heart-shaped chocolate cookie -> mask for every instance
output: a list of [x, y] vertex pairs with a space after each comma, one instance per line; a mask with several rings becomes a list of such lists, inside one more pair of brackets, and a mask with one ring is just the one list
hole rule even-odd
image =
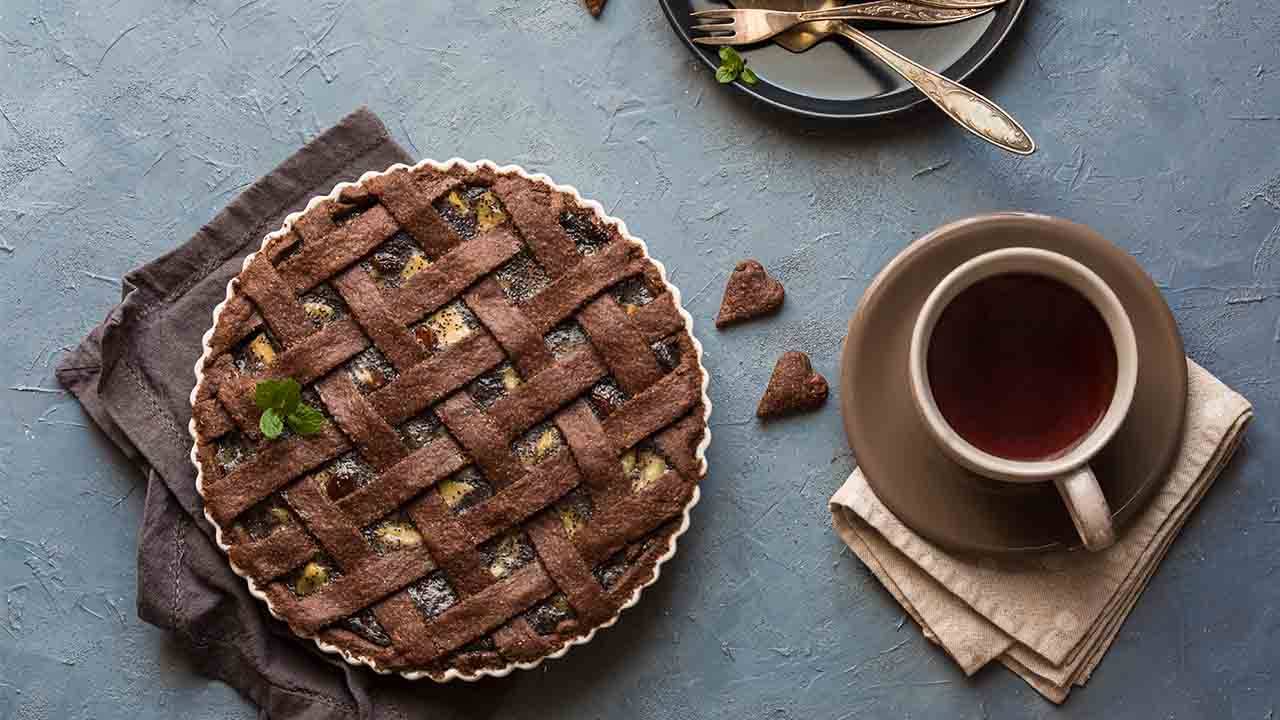
[[777, 311], [783, 303], [785, 294], [782, 284], [767, 273], [761, 263], [753, 259], [748, 259], [738, 263], [727, 284], [721, 307], [714, 324], [720, 328]]
[[809, 357], [804, 352], [788, 351], [779, 358], [765, 392], [757, 408], [757, 417], [768, 418], [817, 409], [825, 403], [829, 393], [829, 387], [825, 378], [813, 370]]

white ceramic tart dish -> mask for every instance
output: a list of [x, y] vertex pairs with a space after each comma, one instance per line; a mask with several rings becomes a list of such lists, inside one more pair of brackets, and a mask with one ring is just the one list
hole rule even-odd
[[[314, 198], [246, 258], [205, 334], [191, 401], [197, 486], [228, 562], [276, 618], [347, 662], [412, 679], [473, 680], [531, 668], [593, 638], [656, 581], [691, 519], [710, 443], [708, 377], [689, 315], [662, 267], [625, 225], [573, 189], [517, 167], [456, 160], [391, 166]], [[297, 380], [303, 403], [318, 410], [325, 421], [302, 435], [287, 425], [277, 439], [263, 436], [255, 391], [264, 380]]]

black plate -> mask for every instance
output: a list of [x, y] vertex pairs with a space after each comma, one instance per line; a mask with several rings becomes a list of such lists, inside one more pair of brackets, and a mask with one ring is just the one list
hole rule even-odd
[[[831, 37], [803, 53], [793, 53], [773, 43], [737, 48], [761, 81], [755, 86], [733, 83], [742, 91], [776, 107], [804, 115], [831, 118], [867, 118], [899, 112], [927, 100], [904, 80], [837, 37]], [[927, 28], [862, 25], [874, 38], [952, 79], [962, 82], [985, 62], [1001, 44], [1024, 8], [1025, 0], [1009, 0], [994, 11], [960, 23]], [[713, 71], [719, 64], [716, 48], [693, 44], [689, 30], [692, 11], [726, 6], [706, 0], [658, 0], [672, 26], [688, 47]]]

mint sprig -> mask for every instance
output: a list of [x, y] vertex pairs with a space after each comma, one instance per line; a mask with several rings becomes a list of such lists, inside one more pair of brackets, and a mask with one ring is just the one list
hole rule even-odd
[[745, 59], [733, 48], [729, 46], [722, 46], [719, 51], [721, 63], [716, 72], [716, 80], [724, 85], [739, 79], [750, 86], [758, 83], [759, 79], [753, 71], [747, 67]]
[[311, 435], [319, 432], [325, 424], [325, 417], [320, 411], [301, 401], [301, 387], [298, 382], [289, 377], [281, 380], [263, 380], [256, 385], [254, 399], [256, 405], [262, 412], [259, 423], [259, 427], [264, 436], [270, 439], [279, 438], [286, 425], [299, 435]]

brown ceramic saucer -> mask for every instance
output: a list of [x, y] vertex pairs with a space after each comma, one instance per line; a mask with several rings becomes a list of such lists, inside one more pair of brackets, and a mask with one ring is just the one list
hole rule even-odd
[[846, 432], [857, 461], [877, 495], [896, 516], [922, 536], [950, 550], [990, 553], [1028, 552], [1080, 545], [1063, 503], [1052, 483], [1012, 486], [981, 478], [949, 460], [933, 443], [914, 406], [909, 390], [907, 361], [910, 339], [918, 311], [935, 285], [956, 266], [980, 254], [1009, 246], [1037, 247], [1064, 254], [1091, 268], [1115, 291], [1129, 314], [1137, 336], [1139, 356], [1138, 386], [1130, 414], [1113, 440], [1091, 463], [1120, 529], [1148, 502], [1175, 457], [1185, 416], [1187, 369], [1181, 338], [1170, 310], [1151, 279], [1130, 255], [1084, 226], [1060, 219], [1022, 213], [1002, 213], [965, 219], [942, 227], [917, 240], [888, 264], [867, 289], [850, 323], [841, 363], [841, 403]]

